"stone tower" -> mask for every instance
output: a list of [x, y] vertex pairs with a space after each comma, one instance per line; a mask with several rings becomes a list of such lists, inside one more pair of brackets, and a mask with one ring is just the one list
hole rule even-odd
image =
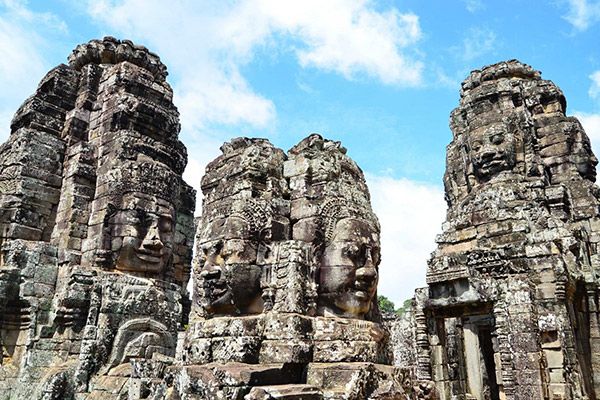
[[2, 362], [0, 368], [0, 399], [66, 399], [92, 392], [99, 398], [116, 398], [131, 374], [130, 360], [174, 357], [178, 333], [185, 323], [190, 306], [186, 286], [189, 278], [193, 235], [194, 191], [180, 178], [188, 159], [185, 148], [178, 139], [179, 127], [178, 112], [172, 102], [172, 91], [166, 80], [166, 68], [157, 56], [142, 46], [108, 37], [78, 46], [69, 57], [69, 64], [56, 67], [43, 78], [34, 95], [25, 101], [12, 120], [10, 138], [0, 148], [0, 327]]
[[450, 123], [454, 138], [447, 148], [447, 165], [444, 181], [448, 209], [446, 221], [427, 269], [427, 289], [417, 291], [417, 365], [420, 378], [434, 380], [442, 398], [509, 399], [596, 399], [600, 394], [600, 335], [597, 304], [600, 261], [598, 244], [600, 240], [599, 189], [594, 183], [597, 160], [591, 150], [589, 140], [577, 118], [566, 117], [566, 101], [560, 89], [550, 81], [542, 79], [539, 72], [514, 59], [473, 71], [462, 85], [460, 104], [451, 114]]
[[183, 398], [196, 399], [383, 399], [430, 398], [432, 385], [415, 381], [411, 370], [392, 367], [387, 346], [388, 334], [381, 323], [376, 298], [379, 257], [379, 224], [371, 209], [368, 190], [362, 171], [347, 155], [341, 144], [314, 134], [303, 140], [286, 154], [263, 139], [238, 138], [222, 146], [222, 155], [208, 165], [202, 184], [204, 203], [196, 240], [196, 258], [194, 266], [195, 295], [190, 326], [185, 335], [179, 358], [182, 364], [171, 367], [168, 372], [173, 378], [172, 390]]

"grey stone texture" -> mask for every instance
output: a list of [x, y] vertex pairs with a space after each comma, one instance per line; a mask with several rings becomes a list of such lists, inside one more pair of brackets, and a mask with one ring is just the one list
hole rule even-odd
[[[412, 309], [399, 319], [381, 314], [376, 302], [380, 248], [380, 225], [372, 209], [364, 175], [340, 144], [313, 133], [285, 153], [264, 139], [236, 138], [222, 145], [222, 154], [209, 164], [201, 182], [203, 214], [194, 221], [195, 191], [181, 179], [188, 159], [184, 145], [178, 140], [179, 118], [165, 68], [157, 55], [128, 41], [108, 37], [77, 46], [66, 64], [52, 69], [14, 115], [9, 139], [0, 148], [0, 399], [138, 400], [405, 399], [596, 399], [600, 394], [600, 331], [598, 318], [600, 217], [600, 192], [595, 182], [597, 161], [579, 121], [566, 115], [566, 102], [561, 90], [529, 66], [513, 60], [474, 70], [462, 85], [460, 105], [451, 114], [452, 141], [448, 147], [445, 183], [448, 214], [427, 269], [427, 287], [416, 290]], [[191, 277], [194, 297], [186, 290]]]
[[22, 104], [12, 120], [10, 138], [0, 148], [0, 336], [2, 355], [0, 370], [0, 399], [122, 399], [131, 371], [130, 359], [172, 359], [175, 354], [178, 332], [183, 329], [190, 306], [186, 285], [189, 279], [194, 227], [193, 216], [195, 192], [180, 178], [187, 161], [185, 146], [177, 139], [179, 131], [178, 112], [172, 102], [172, 90], [165, 80], [166, 69], [157, 56], [141, 46], [109, 37], [78, 46], [69, 57], [69, 64], [56, 67], [43, 78], [34, 94]]
[[444, 180], [448, 208], [446, 221], [437, 240], [438, 246], [428, 264], [426, 289], [418, 290], [415, 297], [415, 337], [417, 377], [434, 381], [442, 399], [596, 399], [600, 394], [600, 336], [597, 307], [600, 258], [599, 190], [595, 183], [597, 160], [591, 150], [589, 139], [576, 118], [566, 116], [566, 100], [559, 88], [528, 65], [512, 60], [474, 70], [462, 84], [460, 104], [451, 114], [450, 123], [454, 138], [447, 148], [447, 167]]
[[433, 383], [415, 379], [413, 367], [392, 367], [388, 342], [389, 333], [384, 325], [376, 302], [379, 256], [379, 224], [371, 209], [368, 191], [362, 171], [347, 155], [341, 144], [312, 133], [286, 154], [263, 139], [236, 138], [222, 146], [222, 155], [208, 165], [202, 181], [203, 207], [196, 237], [196, 257], [193, 264], [194, 296], [189, 328], [182, 336], [178, 362], [168, 369], [172, 382], [167, 389], [175, 398], [196, 399], [385, 399], [434, 398]]
[[[208, 165], [200, 186], [204, 195], [202, 216], [193, 221], [195, 193], [181, 178], [187, 161], [185, 146], [178, 140], [179, 118], [165, 68], [156, 54], [130, 42], [108, 37], [77, 46], [68, 62], [50, 71], [33, 95], [18, 110], [12, 122], [10, 138], [0, 149], [0, 338], [2, 354], [0, 369], [0, 399], [247, 399], [384, 399], [433, 398], [433, 383], [415, 380], [414, 369], [390, 366], [389, 337], [376, 304], [380, 227], [371, 207], [364, 175], [340, 144], [312, 134], [286, 153], [263, 139], [236, 138], [222, 146], [222, 155]], [[191, 274], [193, 281], [193, 299], [186, 288]], [[195, 258], [192, 262], [192, 247], [195, 239]]]

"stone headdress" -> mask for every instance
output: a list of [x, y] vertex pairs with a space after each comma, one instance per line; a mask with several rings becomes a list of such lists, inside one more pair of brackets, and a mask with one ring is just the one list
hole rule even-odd
[[552, 82], [541, 78], [541, 73], [515, 59], [474, 70], [462, 84], [460, 105], [451, 113], [450, 124], [454, 137], [447, 149], [447, 167], [444, 179], [447, 201], [451, 207], [481, 184], [474, 173], [469, 154], [468, 136], [478, 129], [484, 129], [492, 124], [503, 125], [514, 141], [514, 166], [510, 169], [514, 179], [525, 181], [540, 180], [552, 183], [573, 179], [595, 180], [595, 167], [597, 161], [590, 149], [589, 141], [576, 118], [566, 116], [566, 100], [561, 90]]
[[376, 231], [380, 230], [378, 221], [371, 208], [369, 191], [362, 171], [355, 162], [346, 155], [346, 149], [338, 142], [328, 140], [317, 134], [312, 134], [290, 150], [290, 158], [284, 171], [290, 180], [292, 204], [293, 238], [310, 242], [316, 245], [316, 249], [321, 249], [332, 239], [337, 222], [342, 219], [349, 218], [363, 219], [373, 226]]

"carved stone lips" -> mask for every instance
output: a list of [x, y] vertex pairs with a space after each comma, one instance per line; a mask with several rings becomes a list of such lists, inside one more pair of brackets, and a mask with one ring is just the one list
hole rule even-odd
[[355, 296], [360, 299], [366, 300], [370, 298], [367, 292], [361, 290], [356, 292], [355, 291]]
[[481, 170], [492, 171], [498, 168], [502, 168], [505, 164], [505, 158], [501, 154], [494, 157], [486, 158], [483, 157], [479, 159], [477, 164]]
[[150, 263], [160, 263], [162, 260], [162, 254], [159, 252], [151, 252], [140, 250], [138, 250], [136, 254], [138, 258], [139, 258], [144, 261]]
[[211, 294], [213, 298], [219, 298], [225, 295], [227, 291], [227, 289], [225, 288], [213, 288]]
[[222, 280], [204, 280], [202, 287], [206, 292], [210, 293], [213, 298], [218, 297], [216, 298], [223, 296], [227, 291], [227, 285], [226, 281]]

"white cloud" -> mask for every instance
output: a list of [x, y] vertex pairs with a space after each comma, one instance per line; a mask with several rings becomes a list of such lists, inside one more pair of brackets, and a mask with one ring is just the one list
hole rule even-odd
[[450, 89], [455, 90], [460, 87], [464, 74], [462, 71], [456, 73], [452, 76], [446, 73], [442, 67], [437, 66], [432, 69], [436, 77], [436, 83], [441, 87]]
[[[10, 131], [10, 124], [12, 117], [15, 110], [11, 110], [7, 109], [1, 109], [0, 112], [0, 144], [4, 142], [8, 138]], [[0, 108], [4, 107], [0, 105]]]
[[24, 1], [5, 0], [0, 2], [0, 65], [0, 124], [0, 143], [8, 137], [10, 120], [18, 107], [35, 89], [38, 82], [50, 67], [42, 54], [49, 44], [43, 33], [47, 30], [57, 31], [63, 33], [67, 31], [66, 24], [53, 14], [47, 13], [35, 13], [29, 10]]
[[301, 2], [272, 0], [246, 1], [228, 3], [211, 0], [197, 1], [186, 0], [168, 3], [157, 0], [89, 1], [89, 11], [92, 16], [120, 34], [140, 40], [161, 55], [176, 76], [175, 85], [178, 105], [182, 112], [182, 122], [187, 129], [202, 129], [211, 123], [246, 124], [259, 128], [270, 125], [276, 116], [274, 103], [252, 90], [240, 69], [254, 58], [256, 51], [267, 49], [272, 52], [293, 50], [301, 66], [317, 68], [341, 74], [347, 78], [353, 78], [361, 74], [371, 76], [386, 84], [403, 85], [415, 85], [421, 82], [422, 64], [405, 55], [404, 50], [417, 42], [421, 38], [418, 17], [409, 13], [403, 14], [395, 9], [383, 12], [375, 11], [367, 0], [305, 1]]
[[169, 80], [174, 85], [175, 103], [181, 112], [182, 139], [188, 146], [190, 161], [186, 174], [187, 180], [197, 189], [205, 163], [215, 156], [214, 151], [222, 141], [229, 138], [214, 133], [221, 125], [264, 129], [275, 124], [276, 108], [272, 101], [254, 90], [243, 75], [243, 67], [253, 60], [258, 52], [277, 55], [292, 52], [302, 68], [315, 68], [339, 74], [350, 80], [365, 75], [389, 85], [412, 86], [421, 84], [422, 63], [407, 55], [421, 37], [418, 17], [411, 13], [402, 13], [393, 8], [386, 11], [376, 11], [369, 0], [290, 1], [272, 0], [245, 0], [234, 2], [184, 0], [167, 3], [161, 0], [90, 0], [86, 9], [92, 17], [110, 29], [109, 34], [135, 39], [160, 55], [172, 74]]
[[28, 9], [27, 6], [28, 2], [25, 0], [0, 0], [0, 4], [12, 15], [12, 18], [17, 18], [23, 21], [39, 25], [43, 25], [51, 29], [66, 33], [68, 30], [66, 23], [53, 13], [46, 12], [40, 13], [34, 12]]
[[221, 154], [220, 150], [221, 142], [214, 139], [204, 138], [200, 141], [194, 140], [189, 141], [186, 145], [188, 153], [188, 163], [183, 175], [184, 180], [195, 189], [197, 190], [195, 215], [199, 216], [201, 213], [202, 195], [200, 189], [200, 185], [201, 179], [205, 172], [205, 168], [207, 164]]
[[600, 156], [600, 114], [589, 113], [579, 112], [575, 112], [574, 116], [578, 118], [583, 126], [587, 134], [591, 141], [593, 151], [596, 156]]
[[465, 4], [466, 9], [471, 13], [474, 13], [481, 10], [485, 8], [484, 5], [481, 0], [463, 0]]
[[576, 0], [567, 0], [569, 11], [563, 18], [573, 25], [576, 30], [583, 31], [587, 29], [592, 25], [600, 20], [600, 1]]
[[472, 28], [467, 32], [467, 36], [463, 39], [462, 48], [459, 53], [464, 61], [472, 61], [481, 56], [494, 50], [497, 43], [496, 40], [496, 34], [492, 30], [485, 28], [476, 28]]
[[381, 223], [382, 260], [380, 268], [379, 293], [391, 299], [398, 307], [405, 300], [413, 296], [415, 288], [426, 286], [425, 279], [427, 261], [435, 247], [435, 236], [441, 232], [441, 225], [444, 220], [446, 207], [442, 187], [417, 182], [407, 179], [399, 179], [367, 174], [367, 180], [371, 195], [372, 206]]
[[421, 35], [418, 17], [413, 14], [401, 14], [396, 8], [385, 12], [377, 12], [369, 8], [368, 1], [353, 1], [339, 0], [323, 2], [317, 1], [291, 2], [267, 0], [261, 2], [261, 13], [267, 16], [275, 28], [301, 40], [304, 45], [295, 50], [300, 64], [305, 67], [313, 67], [340, 73], [350, 80], [357, 74], [364, 73], [388, 84], [411, 85], [420, 83], [422, 67], [421, 63], [413, 61], [402, 54], [400, 50], [417, 42]]
[[600, 70], [593, 72], [589, 77], [592, 81], [592, 83], [588, 92], [588, 93], [590, 97], [591, 98], [595, 100], [600, 100]]

